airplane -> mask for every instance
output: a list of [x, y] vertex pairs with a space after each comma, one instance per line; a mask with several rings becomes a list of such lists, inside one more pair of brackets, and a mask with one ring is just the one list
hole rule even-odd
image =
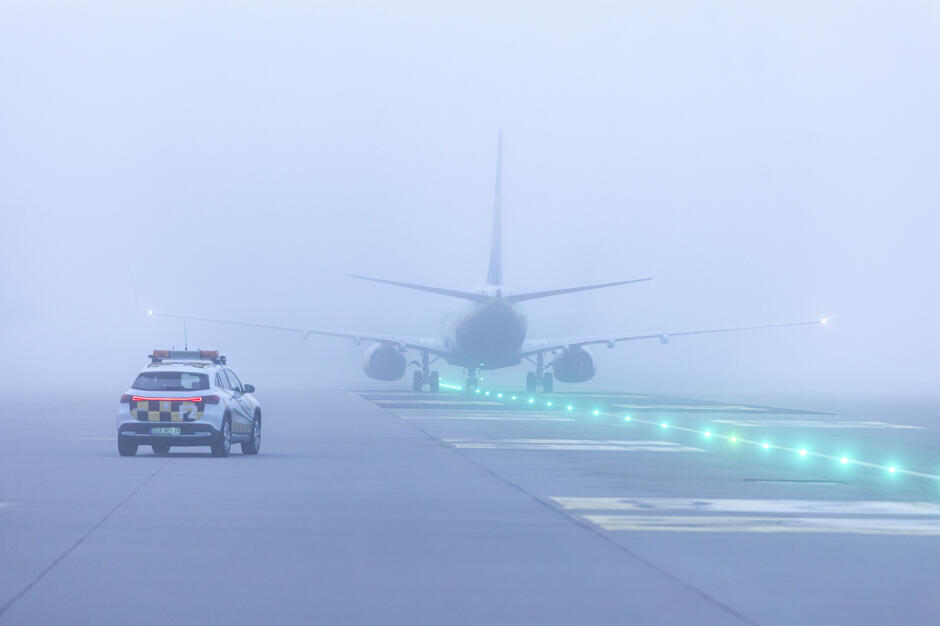
[[[469, 303], [465, 309], [450, 318], [447, 331], [442, 338], [407, 337], [391, 334], [349, 332], [289, 327], [270, 324], [213, 319], [148, 310], [148, 314], [189, 320], [227, 324], [299, 333], [305, 339], [312, 335], [322, 335], [352, 339], [357, 346], [364, 341], [371, 344], [364, 353], [363, 370], [370, 378], [386, 381], [401, 380], [409, 365], [416, 365], [412, 381], [413, 390], [420, 393], [426, 385], [432, 393], [440, 390], [440, 374], [430, 366], [441, 359], [466, 371], [465, 391], [474, 391], [479, 385], [478, 372], [515, 366], [525, 360], [535, 368], [526, 374], [526, 391], [552, 393], [555, 379], [565, 383], [580, 383], [590, 380], [596, 373], [595, 359], [586, 346], [603, 344], [610, 348], [621, 342], [656, 339], [665, 345], [672, 337], [796, 326], [826, 325], [830, 318], [803, 321], [724, 328], [632, 335], [617, 335], [527, 340], [527, 318], [517, 307], [522, 302], [584, 291], [645, 282], [653, 278], [648, 277], [541, 291], [517, 293], [503, 284], [502, 189], [502, 134], [498, 140], [497, 163], [489, 263], [485, 284], [472, 290], [457, 290], [352, 274], [348, 277], [460, 299]], [[406, 351], [418, 352], [422, 360], [408, 362], [405, 356]]]

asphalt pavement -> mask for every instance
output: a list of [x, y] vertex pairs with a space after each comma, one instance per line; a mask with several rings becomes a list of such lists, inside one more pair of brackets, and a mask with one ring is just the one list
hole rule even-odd
[[113, 393], [51, 397], [22, 395], [9, 398], [0, 419], [0, 624], [310, 623], [317, 624], [929, 624], [938, 621], [940, 597], [931, 591], [940, 571], [940, 440], [934, 406], [853, 406], [849, 409], [790, 408], [619, 392], [532, 394], [494, 388], [471, 394], [449, 390], [436, 394], [374, 389], [259, 392], [265, 423], [261, 455], [211, 458], [205, 450], [180, 448], [163, 457], [145, 449], [130, 459], [116, 454]]

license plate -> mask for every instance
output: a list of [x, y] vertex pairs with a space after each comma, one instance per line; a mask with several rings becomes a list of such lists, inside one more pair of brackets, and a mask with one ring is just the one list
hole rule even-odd
[[178, 435], [181, 433], [181, 429], [178, 427], [151, 427], [151, 434], [158, 435]]

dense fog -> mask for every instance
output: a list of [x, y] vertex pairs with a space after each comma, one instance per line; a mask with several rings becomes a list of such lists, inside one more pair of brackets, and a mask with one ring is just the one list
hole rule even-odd
[[[930, 2], [680, 3], [676, 2], [468, 3], [309, 2], [233, 3], [4, 2], [0, 7], [0, 245], [2, 389], [91, 388], [122, 393], [153, 347], [183, 346], [183, 323], [146, 315], [148, 310], [306, 327], [439, 337], [441, 318], [463, 301], [347, 279], [349, 272], [464, 290], [485, 282], [498, 133], [504, 132], [504, 279], [514, 289], [533, 290], [653, 276], [652, 282], [528, 302], [529, 338], [679, 330], [833, 317], [833, 325], [631, 343], [596, 350], [598, 376], [584, 386], [680, 394], [797, 393], [934, 395], [940, 339], [937, 284], [940, 189], [940, 10]], [[190, 322], [189, 346], [222, 349], [240, 376], [260, 389], [371, 384], [361, 371], [362, 349], [350, 341]], [[521, 386], [526, 367], [484, 373], [493, 384]], [[461, 370], [444, 365], [444, 378], [462, 379]]]

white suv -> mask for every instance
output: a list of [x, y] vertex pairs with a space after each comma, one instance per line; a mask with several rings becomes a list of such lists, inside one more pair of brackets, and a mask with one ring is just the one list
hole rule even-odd
[[134, 456], [139, 445], [150, 445], [156, 454], [167, 454], [172, 446], [210, 446], [213, 456], [228, 456], [232, 443], [240, 443], [243, 454], [257, 454], [260, 448], [262, 423], [260, 406], [253, 396], [254, 386], [243, 384], [231, 369], [226, 366], [226, 359], [216, 351], [203, 350], [193, 351], [154, 350], [150, 365], [141, 371], [132, 385], [121, 397], [117, 419], [119, 453], [123, 456]]

